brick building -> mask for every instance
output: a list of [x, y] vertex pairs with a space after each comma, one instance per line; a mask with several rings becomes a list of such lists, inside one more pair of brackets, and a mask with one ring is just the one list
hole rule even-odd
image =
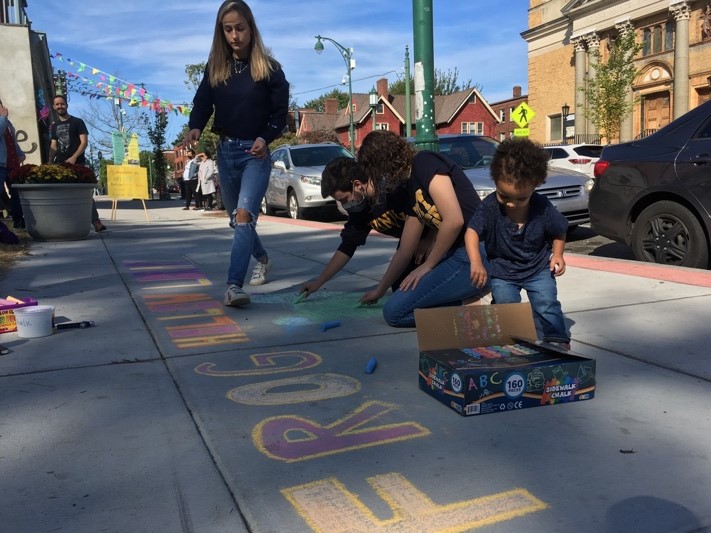
[[522, 88], [514, 85], [511, 98], [497, 102], [491, 103], [491, 107], [498, 118], [499, 123], [495, 125], [493, 137], [500, 141], [511, 138], [515, 129], [519, 126], [511, 120], [512, 113], [520, 103], [527, 102], [527, 95], [522, 95]]

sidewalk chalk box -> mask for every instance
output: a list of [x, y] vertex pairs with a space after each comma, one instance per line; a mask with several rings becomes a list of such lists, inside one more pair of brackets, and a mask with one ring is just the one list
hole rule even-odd
[[595, 360], [559, 349], [552, 345], [535, 343], [536, 333], [529, 303], [449, 307], [416, 310], [415, 315], [419, 349], [419, 387], [433, 397], [464, 416], [492, 413], [592, 399], [595, 393]]
[[19, 303], [12, 302], [4, 299], [0, 299], [0, 334], [5, 333], [17, 331], [16, 320], [13, 310], [24, 307], [37, 306], [38, 304], [37, 300], [30, 298], [25, 298]]

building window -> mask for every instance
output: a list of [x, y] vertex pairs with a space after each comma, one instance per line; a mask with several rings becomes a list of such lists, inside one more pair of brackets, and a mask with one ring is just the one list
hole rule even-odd
[[511, 107], [509, 109], [509, 121], [513, 120], [512, 119], [514, 109], [515, 108]]
[[562, 116], [560, 114], [556, 115], [549, 116], [550, 127], [549, 140], [552, 141], [557, 141], [562, 140]]
[[377, 107], [376, 110], [376, 114], [383, 114], [384, 112], [384, 106], [382, 102], [380, 102]]
[[389, 131], [389, 123], [376, 123], [375, 126], [375, 130], [380, 130]]
[[499, 141], [504, 141], [506, 138], [506, 133], [503, 132], [499, 134]]
[[505, 121], [505, 111], [504, 109], [500, 109], [499, 112], [499, 118], [502, 123]]
[[674, 46], [674, 30], [675, 26], [673, 21], [668, 21], [642, 29], [642, 55], [646, 56], [672, 50]]
[[476, 94], [474, 93], [472, 93], [468, 100], [468, 103], [473, 104], [477, 103], [476, 102]]
[[483, 122], [461, 122], [461, 133], [468, 134], [472, 134], [483, 135]]

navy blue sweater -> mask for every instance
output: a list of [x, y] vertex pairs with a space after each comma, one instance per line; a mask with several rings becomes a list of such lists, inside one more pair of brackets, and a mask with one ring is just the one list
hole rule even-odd
[[252, 79], [249, 68], [238, 74], [233, 73], [225, 84], [220, 84], [216, 87], [210, 87], [208, 66], [194, 98], [188, 128], [203, 130], [214, 110], [215, 116], [213, 130], [216, 134], [244, 140], [253, 140], [261, 136], [268, 144], [280, 135], [286, 125], [286, 120], [288, 109], [289, 85], [281, 68], [272, 71], [269, 79], [256, 82]]

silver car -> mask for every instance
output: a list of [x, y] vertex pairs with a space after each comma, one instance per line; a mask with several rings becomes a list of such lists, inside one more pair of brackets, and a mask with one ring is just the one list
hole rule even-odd
[[[444, 134], [439, 136], [440, 152], [459, 165], [473, 184], [476, 191], [482, 199], [496, 190], [490, 174], [490, 165], [498, 142], [488, 137], [465, 134]], [[582, 224], [589, 222], [588, 195], [595, 181], [579, 172], [549, 168], [546, 181], [535, 190], [547, 197], [568, 220], [570, 229]]]
[[272, 214], [279, 209], [286, 209], [290, 217], [296, 219], [304, 218], [305, 211], [317, 209], [336, 209], [336, 202], [332, 197], [322, 198], [321, 193], [321, 176], [326, 164], [339, 156], [354, 157], [351, 153], [341, 145], [333, 143], [316, 144], [283, 145], [275, 149], [271, 154], [272, 167], [269, 184], [262, 203], [261, 211], [265, 214]]

